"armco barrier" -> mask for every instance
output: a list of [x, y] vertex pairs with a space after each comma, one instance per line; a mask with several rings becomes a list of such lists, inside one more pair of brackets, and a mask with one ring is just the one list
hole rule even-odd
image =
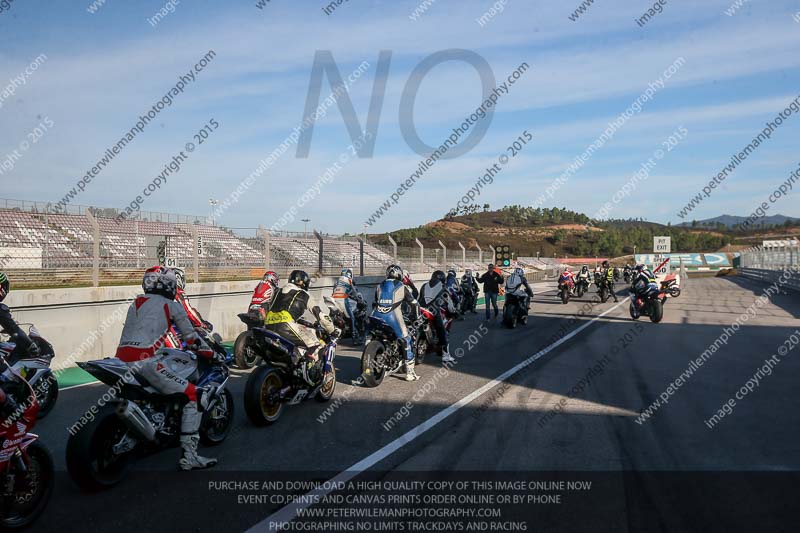
[[744, 277], [762, 282], [768, 284], [772, 284], [782, 280], [781, 287], [796, 291], [800, 291], [800, 271], [796, 271], [792, 276], [790, 271], [769, 270], [750, 268], [743, 268], [738, 270], [739, 274]]

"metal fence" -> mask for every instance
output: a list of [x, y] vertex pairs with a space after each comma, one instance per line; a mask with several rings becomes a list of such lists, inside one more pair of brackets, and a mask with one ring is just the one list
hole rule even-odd
[[741, 268], [747, 268], [780, 271], [788, 270], [791, 266], [797, 268], [800, 263], [800, 247], [794, 246], [786, 246], [778, 248], [768, 248], [760, 247], [756, 249], [745, 251], [741, 253]]
[[[389, 263], [397, 263], [410, 272], [454, 269], [461, 273], [468, 268], [481, 273], [493, 257], [493, 249], [480, 251], [461, 246], [448, 249], [444, 245], [405, 247], [374, 245], [356, 236], [340, 236], [308, 232], [270, 232], [263, 228], [230, 228], [208, 224], [202, 217], [161, 213], [142, 213], [134, 220], [116, 218], [116, 210], [71, 206], [64, 212], [54, 213], [48, 204], [0, 199], [0, 269], [11, 272], [17, 286], [76, 286], [137, 282], [144, 268], [156, 264], [184, 268], [190, 281], [253, 279], [261, 276], [266, 268], [284, 275], [297, 267], [321, 275], [338, 274], [344, 266], [361, 275], [382, 274]], [[524, 265], [531, 273], [531, 280], [543, 279], [555, 266], [543, 262], [534, 261]]]

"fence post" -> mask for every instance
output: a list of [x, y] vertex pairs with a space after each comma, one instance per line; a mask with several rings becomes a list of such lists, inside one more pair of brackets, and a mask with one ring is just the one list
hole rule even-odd
[[438, 242], [443, 251], [443, 256], [442, 265], [447, 268], [447, 249], [445, 245], [443, 244], [441, 240], [438, 241]]
[[363, 277], [365, 268], [364, 253], [364, 246], [365, 242], [362, 238], [358, 238], [359, 244], [359, 272], [360, 270], [359, 276]]
[[[494, 259], [496, 256], [495, 248], [491, 245], [489, 245], [490, 250], [492, 255], [491, 262], [494, 263]], [[495, 266], [497, 266], [496, 264]]]
[[194, 283], [199, 283], [199, 237], [197, 225], [191, 224], [191, 230], [193, 245], [193, 253], [192, 257], [193, 265], [193, 277]]
[[424, 246], [417, 237], [415, 240], [417, 244], [420, 248], [420, 269], [424, 268]]
[[98, 288], [99, 284], [100, 236], [100, 228], [98, 222], [88, 209], [86, 211], [86, 217], [89, 223], [92, 227], [93, 239], [92, 266], [92, 286]]
[[269, 230], [266, 230], [263, 226], [259, 225], [259, 227], [257, 231], [259, 236], [261, 236], [264, 244], [264, 248], [263, 252], [264, 256], [264, 265], [265, 271], [269, 271], [271, 259], [270, 254], [270, 234]]
[[479, 252], [479, 261], [478, 261], [481, 266], [483, 265], [483, 253], [481, 248], [477, 242], [476, 241], [475, 246]]
[[319, 276], [323, 276], [323, 238], [321, 234], [317, 230], [313, 230], [314, 235], [317, 237], [319, 243], [318, 264], [318, 272]]
[[458, 243], [459, 246], [462, 250], [462, 269], [466, 269], [466, 249], [460, 241]]
[[388, 239], [391, 243], [393, 247], [393, 253], [394, 263], [397, 263], [397, 244], [391, 236], [391, 235], [386, 234]]

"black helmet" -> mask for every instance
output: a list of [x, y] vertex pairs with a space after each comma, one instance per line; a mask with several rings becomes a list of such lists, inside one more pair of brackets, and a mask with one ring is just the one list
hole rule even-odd
[[438, 281], [440, 283], [444, 284], [446, 281], [446, 276], [444, 272], [440, 270], [435, 270], [432, 274], [430, 281], [431, 285]]
[[399, 265], [393, 264], [388, 267], [386, 271], [386, 275], [387, 279], [394, 279], [399, 281], [402, 280], [404, 275], [403, 270]]
[[309, 289], [311, 281], [309, 275], [305, 271], [301, 270], [295, 270], [291, 272], [289, 278], [289, 282], [305, 290]]
[[608, 260], [604, 260], [602, 263], [602, 267], [604, 268], [608, 268], [610, 265], [609, 261]]
[[174, 271], [162, 265], [156, 265], [146, 270], [142, 282], [142, 287], [145, 294], [159, 294], [170, 299], [175, 299], [178, 281]]
[[0, 302], [2, 302], [10, 291], [10, 282], [8, 278], [4, 272], [0, 272]]

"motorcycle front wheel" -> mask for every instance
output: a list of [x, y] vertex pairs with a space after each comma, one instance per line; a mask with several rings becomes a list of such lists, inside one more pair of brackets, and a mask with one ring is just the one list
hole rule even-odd
[[640, 313], [636, 310], [636, 306], [633, 302], [630, 304], [629, 311], [630, 315], [633, 320], [638, 320], [640, 317]]
[[367, 387], [376, 387], [380, 385], [385, 377], [386, 371], [385, 366], [378, 362], [379, 356], [386, 350], [382, 342], [374, 340], [368, 343], [364, 349], [361, 360], [361, 371], [364, 382]]
[[337, 382], [336, 377], [336, 368], [331, 364], [331, 371], [324, 374], [322, 378], [322, 384], [315, 396], [315, 399], [319, 402], [327, 402], [333, 397], [336, 387]]
[[234, 418], [234, 402], [232, 393], [228, 389], [224, 389], [214, 405], [210, 410], [204, 412], [200, 430], [200, 436], [203, 444], [212, 446], [222, 443], [227, 437], [232, 427]]
[[564, 287], [561, 291], [561, 300], [563, 304], [567, 304], [569, 301], [570, 296], [569, 293], [569, 289], [565, 288]]
[[245, 386], [244, 403], [246, 413], [249, 420], [257, 427], [276, 423], [284, 409], [284, 403], [280, 401], [280, 392], [284, 385], [283, 377], [279, 371], [269, 366], [263, 365], [256, 368], [249, 376]]
[[[38, 441], [34, 441], [25, 451], [28, 457], [27, 472], [14, 475], [14, 486], [13, 493], [4, 504], [0, 510], [0, 526], [4, 529], [16, 529], [28, 526], [41, 515], [49, 500], [53, 490], [54, 482], [54, 465], [52, 457], [48, 449]], [[24, 478], [26, 486], [18, 490], [17, 485]]]
[[54, 408], [58, 395], [58, 383], [54, 374], [50, 373], [36, 383], [34, 390], [39, 406], [39, 410], [37, 413], [37, 419], [42, 419]]
[[609, 297], [609, 293], [607, 288], [605, 287], [604, 287], [600, 289], [600, 295], [601, 303], [606, 303]]
[[93, 420], [80, 427], [73, 434], [71, 427], [66, 449], [66, 467], [71, 478], [83, 491], [96, 491], [112, 487], [122, 481], [128, 473], [131, 452], [116, 454], [113, 448], [128, 431], [127, 425], [116, 415], [116, 406], [105, 405]]

